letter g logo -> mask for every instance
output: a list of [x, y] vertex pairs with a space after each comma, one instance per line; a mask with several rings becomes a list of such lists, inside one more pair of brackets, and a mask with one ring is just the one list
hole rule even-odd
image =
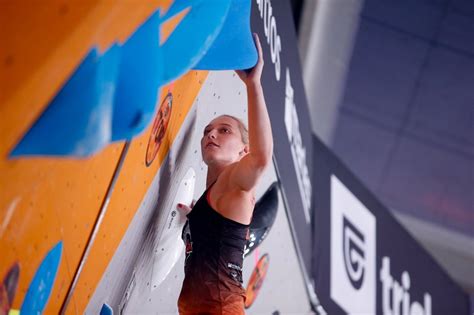
[[336, 177], [332, 175], [331, 179], [330, 254], [330, 296], [347, 314], [376, 314], [376, 219], [374, 215]]
[[364, 236], [344, 215], [343, 217], [343, 246], [344, 266], [352, 286], [358, 290], [360, 289], [364, 279], [365, 260], [364, 249], [365, 249]]

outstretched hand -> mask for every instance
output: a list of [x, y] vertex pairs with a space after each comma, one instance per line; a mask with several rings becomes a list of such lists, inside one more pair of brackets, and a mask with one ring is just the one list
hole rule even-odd
[[258, 55], [258, 60], [256, 65], [252, 68], [248, 70], [235, 70], [235, 71], [242, 81], [248, 86], [251, 84], [260, 84], [261, 76], [264, 63], [261, 44], [258, 36], [255, 32], [253, 35], [254, 41], [257, 49]]

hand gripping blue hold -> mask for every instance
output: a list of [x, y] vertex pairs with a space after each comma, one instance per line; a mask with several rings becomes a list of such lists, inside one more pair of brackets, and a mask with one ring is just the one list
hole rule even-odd
[[35, 274], [35, 275], [28, 289], [21, 307], [20, 314], [42, 314], [49, 298], [55, 281], [62, 253], [62, 240], [56, 244], [54, 248], [50, 250], [43, 260]]
[[229, 12], [222, 28], [219, 34], [209, 49], [204, 56], [194, 68], [198, 70], [239, 70], [248, 69], [256, 65], [258, 59], [258, 55], [250, 27], [250, 18], [251, 4], [250, 0], [232, 0]]
[[179, 77], [198, 64], [214, 42], [226, 21], [232, 0], [176, 0], [161, 20], [164, 20], [169, 18], [186, 8], [190, 7], [189, 11], [163, 45], [162, 48], [164, 64], [163, 75], [163, 85]]
[[115, 89], [115, 84], [120, 57], [117, 46], [112, 46], [103, 56], [99, 56], [96, 49], [91, 50], [69, 80], [65, 84], [46, 109], [11, 153], [12, 157], [27, 155], [48, 155], [53, 156], [62, 155], [87, 156], [101, 148], [111, 140], [111, 130], [110, 125], [113, 107], [113, 97]]

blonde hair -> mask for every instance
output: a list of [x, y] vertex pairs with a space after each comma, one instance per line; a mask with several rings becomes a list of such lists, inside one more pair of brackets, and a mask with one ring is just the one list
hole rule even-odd
[[247, 126], [245, 124], [242, 120], [234, 116], [225, 114], [226, 115], [221, 115], [234, 119], [238, 124], [238, 125], [241, 135], [242, 142], [245, 144], [249, 144], [249, 138]]

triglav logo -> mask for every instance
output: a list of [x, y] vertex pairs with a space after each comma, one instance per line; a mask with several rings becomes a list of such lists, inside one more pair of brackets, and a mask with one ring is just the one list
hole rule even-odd
[[343, 215], [343, 242], [344, 264], [348, 277], [352, 284], [352, 286], [358, 290], [360, 289], [364, 279], [365, 261], [365, 250], [364, 235], [348, 220]]
[[427, 291], [423, 295], [423, 304], [417, 301], [413, 301], [410, 295], [410, 287], [413, 286], [408, 271], [403, 271], [401, 275], [401, 282], [398, 282], [395, 277], [392, 276], [390, 269], [390, 258], [386, 256], [382, 258], [382, 267], [380, 271], [380, 280], [382, 284], [382, 308], [383, 314], [390, 314], [413, 315], [417, 314], [424, 315], [432, 315], [432, 300], [431, 296]]
[[335, 176], [331, 176], [331, 230], [330, 271], [330, 296], [344, 311], [350, 314], [375, 314], [376, 310], [376, 254], [375, 250], [376, 222], [374, 215], [335, 177]]

